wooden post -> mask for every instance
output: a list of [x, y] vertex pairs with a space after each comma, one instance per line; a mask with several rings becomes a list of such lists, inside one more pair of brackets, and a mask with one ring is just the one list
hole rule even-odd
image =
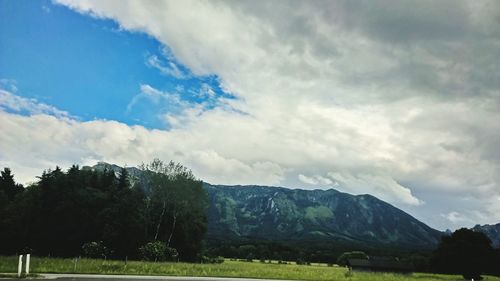
[[22, 261], [23, 255], [19, 255], [18, 268], [18, 277], [21, 277], [22, 269]]
[[27, 254], [26, 257], [26, 269], [25, 267], [26, 274], [28, 277], [30, 270], [30, 254]]

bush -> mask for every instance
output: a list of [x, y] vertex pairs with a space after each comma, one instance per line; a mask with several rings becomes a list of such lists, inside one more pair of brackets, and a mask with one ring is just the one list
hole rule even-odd
[[178, 251], [174, 248], [170, 247], [166, 247], [165, 254], [167, 262], [168, 261], [178, 261], [178, 255], [179, 257]]
[[369, 259], [365, 252], [359, 251], [352, 251], [350, 252], [346, 252], [340, 255], [337, 260], [337, 264], [342, 266], [346, 266], [347, 264], [348, 259]]
[[97, 242], [93, 241], [95, 242], [88, 242], [82, 245], [82, 253], [84, 257], [91, 258], [106, 258], [109, 254], [110, 251], [105, 246], [102, 241]]
[[167, 247], [165, 243], [160, 241], [156, 241], [154, 242], [150, 242], [139, 248], [139, 250], [143, 259], [149, 261], [178, 261], [178, 253], [175, 248]]
[[213, 263], [221, 264], [224, 263], [225, 259], [223, 258], [225, 257], [219, 256], [215, 257], [213, 260], [214, 262]]
[[218, 264], [222, 264], [224, 261], [224, 257], [220, 256], [212, 257], [206, 256], [202, 256], [200, 261], [201, 263]]

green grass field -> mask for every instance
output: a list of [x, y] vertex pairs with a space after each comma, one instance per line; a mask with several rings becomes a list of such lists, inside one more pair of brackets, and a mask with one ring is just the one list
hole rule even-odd
[[[304, 265], [267, 263], [231, 261], [227, 260], [221, 264], [162, 263], [135, 261], [119, 261], [88, 259], [80, 259], [75, 263], [75, 259], [64, 259], [31, 257], [31, 273], [88, 273], [111, 274], [158, 275], [193, 276], [238, 277], [281, 279], [321, 281], [325, 280], [384, 280], [388, 281], [405, 280], [463, 280], [460, 276], [419, 273], [408, 275], [385, 273], [377, 273], [355, 272], [349, 277], [347, 269], [339, 267], [328, 267], [324, 265], [315, 264], [310, 266]], [[0, 257], [0, 273], [11, 273], [17, 271], [17, 257]], [[500, 281], [498, 277], [485, 276], [485, 280]]]

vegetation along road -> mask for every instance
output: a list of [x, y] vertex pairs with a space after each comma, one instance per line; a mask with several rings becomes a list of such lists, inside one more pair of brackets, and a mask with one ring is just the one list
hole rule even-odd
[[[355, 281], [359, 280], [390, 281], [409, 280], [430, 281], [435, 280], [446, 281], [463, 280], [461, 275], [447, 275], [424, 273], [403, 274], [387, 273], [353, 272], [351, 275], [345, 267], [329, 266], [325, 264], [297, 265], [292, 263], [285, 264], [269, 263], [262, 263], [257, 261], [249, 262], [226, 260], [221, 264], [206, 264], [184, 263], [132, 261], [127, 262], [115, 260], [80, 259], [75, 267], [74, 259], [34, 258], [32, 260], [31, 272], [41, 277], [53, 278], [56, 276], [62, 278], [60, 280], [73, 280], [77, 281], [105, 279], [98, 275], [93, 275], [90, 279], [88, 274], [105, 274], [110, 278], [116, 280], [120, 279], [149, 280], [191, 280], [195, 281], [210, 280], [235, 280], [239, 278], [273, 280], [299, 280], [322, 281], [344, 280]], [[17, 268], [15, 257], [0, 257], [0, 272], [15, 272]], [[500, 277], [484, 276], [484, 280], [500, 281]], [[84, 279], [71, 277], [65, 274], [74, 274], [77, 273], [87, 275], [77, 275]], [[50, 275], [54, 273], [65, 275]], [[230, 279], [223, 279], [219, 277], [226, 277]]]

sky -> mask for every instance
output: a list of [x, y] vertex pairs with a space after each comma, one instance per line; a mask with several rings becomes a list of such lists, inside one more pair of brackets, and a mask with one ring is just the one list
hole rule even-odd
[[93, 165], [100, 161], [133, 167], [156, 158], [179, 162], [190, 168], [201, 179], [214, 184], [256, 184], [308, 189], [334, 189], [354, 194], [371, 194], [400, 208], [433, 227], [441, 230], [500, 222], [500, 1], [451, 0], [439, 1], [244, 1], [140, 1], [94, 0], [16, 1], [0, 0], [0, 167], [11, 167], [17, 181], [24, 183], [34, 182], [43, 170], [73, 165]]

